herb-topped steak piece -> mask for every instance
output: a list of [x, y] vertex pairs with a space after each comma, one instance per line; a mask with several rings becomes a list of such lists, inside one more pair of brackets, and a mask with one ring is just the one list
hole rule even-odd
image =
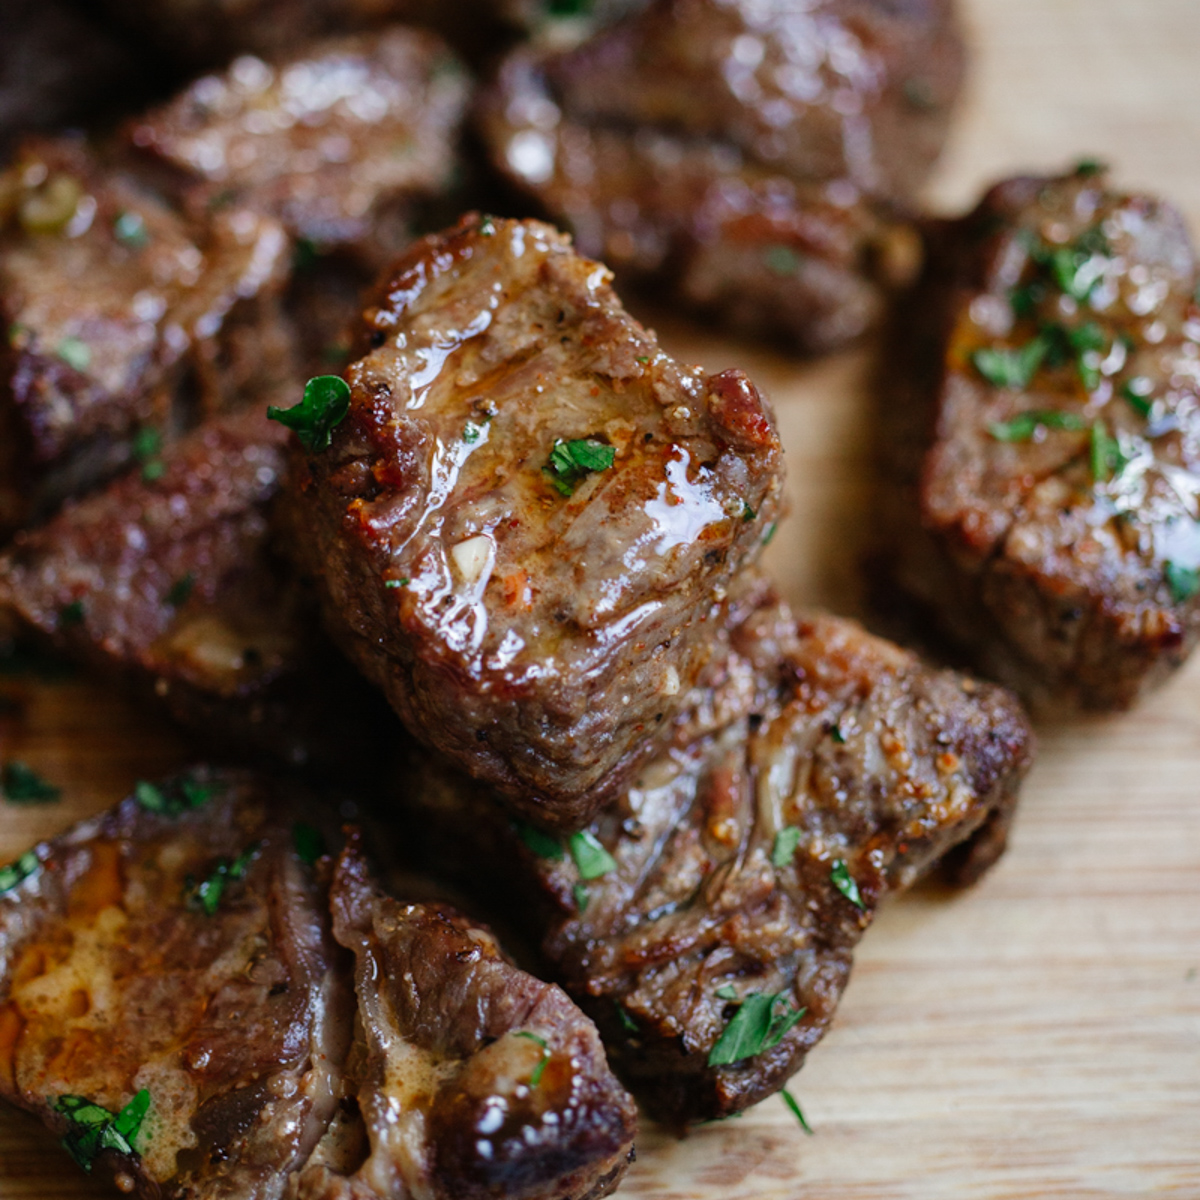
[[[288, 240], [273, 219], [236, 207], [222, 210], [202, 229], [192, 228], [130, 175], [101, 165], [79, 142], [64, 140], [26, 144], [0, 182], [0, 417], [0, 534], [39, 516], [134, 458], [145, 437], [167, 438], [194, 419], [194, 411], [220, 411], [232, 407], [286, 349], [285, 340], [270, 324], [288, 262]], [[254, 352], [248, 364], [242, 349], [247, 326], [253, 330]]]
[[1122, 708], [1184, 660], [1200, 632], [1200, 315], [1197, 263], [1182, 220], [1174, 209], [1151, 197], [1114, 192], [1101, 169], [1085, 163], [1075, 173], [1059, 179], [1017, 178], [993, 187], [974, 214], [933, 231], [934, 257], [919, 294], [909, 302], [890, 370], [902, 391], [888, 401], [894, 424], [887, 441], [903, 503], [888, 495], [903, 586], [937, 610], [946, 629], [976, 655], [981, 665], [1042, 703]]
[[720, 642], [730, 592], [741, 569], [754, 560], [780, 512], [784, 463], [768, 402], [739, 370], [709, 376], [678, 364], [621, 307], [603, 267], [573, 253], [567, 238], [541, 223], [468, 218], [452, 231], [423, 240], [398, 264], [363, 319], [362, 357], [345, 372], [349, 387], [336, 378], [313, 381], [304, 405], [286, 414], [309, 447], [294, 473], [289, 516], [295, 553], [319, 581], [327, 622], [355, 661], [379, 684], [413, 733], [498, 789], [525, 815], [564, 831], [584, 825], [661, 738]]
[[353, 1002], [349, 976], [331, 936], [327, 898], [314, 869], [295, 849], [316, 837], [311, 826], [296, 832], [297, 798], [243, 774], [196, 771], [156, 786], [144, 783], [118, 807], [27, 853], [0, 874], [0, 1096], [38, 1115], [59, 1134], [80, 1165], [143, 1197], [237, 1197], [271, 1200], [282, 1195], [288, 1172], [304, 1163], [329, 1124], [341, 1097], [341, 1067], [351, 1039]]
[[51, 642], [56, 649], [121, 682], [223, 748], [265, 753], [293, 764], [361, 765], [372, 761], [372, 736], [395, 720], [322, 634], [315, 602], [272, 548], [270, 513], [284, 476], [284, 431], [258, 408], [209, 422], [102, 490], [69, 504], [47, 524], [20, 534], [0, 563], [0, 620]]
[[437, 1200], [590, 1200], [611, 1193], [632, 1157], [636, 1107], [609, 1071], [597, 1030], [558, 987], [542, 983], [509, 964], [490, 933], [446, 907], [403, 904], [380, 893], [357, 852], [349, 847], [339, 861], [331, 892], [335, 935], [355, 956], [360, 1025], [351, 1064], [370, 1151], [360, 1165], [326, 1163], [320, 1150], [296, 1190], [300, 1199], [412, 1195]]
[[723, 675], [680, 727], [675, 744], [652, 761], [602, 817], [564, 841], [504, 822], [483, 789], [431, 758], [419, 758], [402, 785], [416, 835], [426, 837], [430, 855], [477, 887], [487, 879], [542, 948], [557, 977], [599, 1024], [615, 1067], [654, 1115], [676, 1126], [735, 1113], [780, 1089], [826, 1030], [850, 971], [852, 951], [882, 900], [941, 861], [963, 882], [978, 876], [1000, 852], [1032, 748], [1032, 734], [1016, 702], [1005, 690], [922, 665], [912, 654], [864, 632], [853, 622], [812, 613], [796, 619], [783, 605], [767, 603], [736, 631]]
[[443, 41], [430, 32], [394, 27], [381, 32], [319, 42], [274, 65], [250, 56], [238, 57], [223, 74], [202, 77], [171, 102], [135, 122], [129, 139], [178, 174], [175, 183], [187, 206], [202, 213], [234, 201], [281, 220], [293, 235], [321, 248], [352, 244], [379, 267], [409, 242], [409, 219], [415, 202], [448, 188], [457, 160], [458, 129], [468, 97], [468, 77]]
[[871, 0], [829, 0], [801, 6], [787, 0], [657, 0], [572, 49], [543, 51], [520, 47], [507, 59], [481, 105], [482, 128], [495, 166], [574, 232], [582, 252], [604, 258], [619, 274], [650, 281], [670, 300], [713, 315], [744, 332], [778, 335], [807, 353], [827, 350], [862, 333], [879, 315], [890, 287], [908, 280], [916, 266], [917, 239], [898, 218], [938, 155], [961, 80], [964, 52], [949, 0], [899, 5]]

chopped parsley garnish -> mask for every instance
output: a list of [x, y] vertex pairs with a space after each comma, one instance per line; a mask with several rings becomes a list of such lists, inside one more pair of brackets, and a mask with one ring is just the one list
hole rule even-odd
[[614, 1001], [614, 1005], [620, 1022], [623, 1029], [627, 1032], [635, 1034], [639, 1032], [639, 1027], [629, 1015], [627, 1011], [620, 1001]]
[[840, 893], [856, 907], [863, 911], [866, 907], [857, 884], [851, 875], [845, 861], [841, 859], [836, 859], [833, 864], [830, 874], [831, 881]]
[[[707, 1061], [709, 1066], [726, 1065], [756, 1056], [775, 1047], [806, 1012], [806, 1008], [792, 1009], [786, 1003], [785, 993], [763, 994], [754, 992], [747, 995], [713, 1047]], [[776, 1005], [784, 1001], [784, 1011], [776, 1013]]]
[[195, 578], [192, 572], [188, 572], [173, 584], [165, 596], [165, 601], [169, 605], [176, 608], [182, 607], [188, 601], [195, 587]]
[[148, 483], [162, 477], [165, 471], [165, 465], [158, 456], [162, 446], [162, 438], [158, 430], [151, 426], [144, 426], [137, 431], [132, 442], [132, 449], [134, 456], [142, 465], [142, 476]]
[[1078, 161], [1075, 167], [1075, 174], [1080, 177], [1086, 178], [1094, 176], [1101, 173], [1107, 169], [1107, 164], [1100, 160], [1093, 158], [1085, 158]]
[[148, 242], [150, 236], [143, 217], [136, 212], [127, 210], [118, 214], [113, 225], [114, 235], [119, 242], [132, 249], [142, 249]]
[[539, 1084], [547, 1064], [551, 1056], [546, 1040], [539, 1035], [528, 1031], [517, 1031], [514, 1035], [532, 1041], [541, 1047], [542, 1056], [530, 1077], [529, 1084], [530, 1088], [536, 1088]]
[[579, 484], [588, 474], [606, 470], [612, 467], [615, 457], [615, 450], [612, 446], [598, 440], [589, 438], [566, 441], [562, 439], [555, 440], [547, 465], [543, 469], [544, 474], [559, 493], [568, 497], [572, 495]]
[[312, 268], [318, 260], [320, 253], [318, 245], [312, 240], [301, 236], [295, 243], [292, 258], [292, 269], [296, 272], [303, 272]]
[[384, 582], [384, 587], [388, 589], [398, 589], [407, 586], [410, 581], [407, 577], [396, 579], [389, 579]]
[[5, 765], [0, 775], [0, 786], [7, 801], [14, 803], [47, 803], [60, 800], [62, 789], [49, 783], [23, 762], [12, 760]]
[[764, 252], [763, 257], [764, 263], [770, 272], [776, 276], [784, 278], [794, 276], [799, 270], [801, 263], [800, 257], [792, 248], [782, 245], [769, 246]]
[[261, 848], [261, 843], [255, 843], [235, 859], [231, 861], [223, 859], [218, 862], [210, 875], [198, 883], [189, 883], [188, 904], [199, 908], [208, 916], [215, 916], [228, 883], [243, 879], [247, 873], [251, 863]]
[[324, 451], [329, 447], [333, 430], [349, 413], [351, 391], [349, 385], [339, 376], [325, 375], [311, 378], [306, 385], [303, 398], [300, 403], [286, 410], [273, 405], [267, 408], [268, 418], [285, 425], [296, 433], [305, 449], [312, 453]]
[[52, 1107], [72, 1123], [63, 1140], [63, 1145], [84, 1171], [90, 1172], [95, 1160], [102, 1151], [111, 1150], [127, 1155], [136, 1154], [133, 1145], [150, 1106], [150, 1092], [143, 1088], [116, 1114], [81, 1096], [65, 1095], [52, 1102]]
[[1011, 442], [1029, 441], [1039, 428], [1064, 431], [1081, 431], [1087, 428], [1086, 423], [1078, 414], [1054, 410], [1030, 410], [1019, 414], [1010, 421], [989, 424], [988, 429], [991, 436], [998, 441]]
[[806, 1134], [812, 1136], [813, 1132], [806, 1119], [799, 1104], [796, 1100], [786, 1088], [781, 1089], [781, 1095], [786, 1105], [795, 1117]]
[[573, 887], [573, 897], [575, 901], [577, 912], [581, 915], [585, 912], [588, 906], [590, 898], [589, 891], [585, 884], [581, 883], [576, 883]]
[[0, 896], [12, 891], [23, 882], [37, 874], [41, 868], [41, 861], [33, 851], [28, 851], [13, 862], [0, 868]]
[[581, 830], [571, 835], [568, 841], [570, 852], [582, 878], [586, 881], [594, 880], [616, 869], [617, 865], [615, 861], [599, 840], [589, 830]]
[[761, 543], [764, 547], [770, 544], [776, 532], [777, 526], [777, 522], [772, 522], [765, 532]]
[[1046, 338], [1039, 336], [1032, 339], [1021, 349], [980, 348], [972, 354], [971, 361], [982, 376], [990, 383], [997, 387], [1012, 389], [1022, 389], [1027, 386], [1045, 357], [1049, 348]]
[[840, 721], [832, 725], [830, 732], [830, 736], [832, 741], [836, 744], [841, 745], [845, 745], [847, 741], [846, 735], [841, 726]]
[[496, 229], [493, 216], [488, 215], [484, 215], [479, 224], [478, 229], [479, 235], [487, 237], [494, 236]]
[[57, 620], [57, 628], [63, 629], [82, 624], [85, 617], [83, 601], [78, 599], [64, 606], [59, 610]]
[[160, 459], [152, 459], [143, 465], [141, 474], [144, 481], [149, 482], [153, 482], [159, 479], [165, 474], [166, 468], [166, 464]]
[[1180, 604], [1190, 600], [1200, 589], [1200, 570], [1193, 568], [1186, 568], [1169, 560], [1164, 563], [1164, 577], [1174, 603]]
[[749, 504], [743, 501], [742, 521], [748, 523], [756, 519], [756, 512]]
[[648, 364], [650, 360], [649, 356], [637, 356], [636, 361], [640, 364]]
[[774, 839], [771, 855], [771, 861], [773, 866], [778, 869], [786, 868], [792, 862], [802, 834], [801, 829], [795, 826], [786, 826], [778, 831]]
[[325, 855], [327, 850], [325, 840], [320, 831], [311, 825], [304, 822], [294, 822], [292, 830], [294, 848], [299, 858], [307, 865], [314, 865], [319, 859]]
[[1153, 402], [1150, 398], [1153, 387], [1153, 383], [1145, 377], [1139, 376], [1126, 381], [1119, 389], [1120, 394], [1135, 411], [1144, 418], [1149, 418], [1152, 412]]
[[1128, 461], [1115, 437], [1109, 434], [1103, 422], [1098, 419], [1092, 423], [1090, 446], [1090, 464], [1093, 477], [1096, 482], [1104, 482], [1117, 476], [1122, 472]]
[[200, 808], [210, 800], [217, 790], [215, 786], [202, 784], [191, 776], [183, 776], [160, 786], [141, 780], [134, 787], [134, 797], [140, 806], [146, 811], [174, 818], [186, 812]]
[[79, 372], [85, 371], [89, 365], [91, 355], [89, 346], [80, 339], [73, 337], [63, 339], [58, 345], [55, 352], [57, 357], [68, 366]]
[[726, 984], [716, 989], [715, 994], [718, 998], [728, 1001], [738, 1001], [738, 994], [735, 988], [730, 984]]
[[484, 425], [478, 424], [472, 421], [467, 421], [464, 430], [462, 437], [463, 442], [469, 445], [472, 445], [478, 442], [484, 430]]
[[1087, 231], [1071, 245], [1036, 249], [1033, 256], [1038, 263], [1049, 272], [1052, 279], [1063, 292], [1079, 303], [1087, 302], [1104, 272], [1103, 258], [1108, 252], [1107, 240], [1099, 229]]
[[539, 857], [554, 861], [559, 861], [563, 859], [565, 853], [561, 844], [557, 839], [534, 826], [523, 823], [516, 823], [515, 827], [520, 839], [529, 850]]

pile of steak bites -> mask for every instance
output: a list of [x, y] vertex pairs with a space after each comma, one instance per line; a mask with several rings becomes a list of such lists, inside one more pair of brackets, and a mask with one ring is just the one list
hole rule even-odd
[[[965, 886], [1001, 856], [1034, 740], [1018, 699], [1002, 686], [935, 665], [841, 617], [788, 606], [761, 567], [763, 547], [787, 536], [783, 452], [770, 400], [745, 373], [681, 364], [622, 306], [613, 281], [806, 354], [831, 349], [878, 325], [898, 289], [879, 530], [892, 558], [885, 590], [910, 594], [997, 677], [1034, 699], [1121, 707], [1188, 653], [1200, 623], [1198, 270], [1181, 221], [1165, 204], [1111, 191], [1101, 168], [1001, 184], [964, 220], [917, 219], [914, 199], [940, 148], [963, 74], [964, 48], [950, 1], [620, 0], [562, 17], [560, 4], [270, 0], [173, 4], [112, 0], [93, 11], [50, 0], [5, 36], [0, 109], [0, 632], [7, 653], [40, 642], [177, 720], [211, 763], [137, 785], [122, 803], [0, 867], [0, 1096], [41, 1116], [80, 1165], [142, 1196], [323, 1200], [585, 1200], [614, 1190], [634, 1153], [638, 1102], [672, 1129], [733, 1114], [782, 1089], [830, 1024], [858, 942], [884, 899], [932, 872]], [[446, 887], [520, 934], [546, 983], [514, 964], [485, 925], [431, 895]], [[135, 102], [112, 84], [109, 59], [148, 64]], [[11, 763], [4, 786], [47, 786]], [[105, 47], [83, 70], [90, 21]], [[73, 78], [48, 109], [38, 86]]]

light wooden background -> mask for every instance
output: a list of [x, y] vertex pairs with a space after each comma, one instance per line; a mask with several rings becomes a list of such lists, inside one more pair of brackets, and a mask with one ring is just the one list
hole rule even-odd
[[[866, 937], [834, 1027], [793, 1084], [816, 1135], [806, 1138], [777, 1098], [739, 1119], [709, 1126], [678, 1143], [648, 1127], [623, 1195], [633, 1200], [1026, 1200], [1169, 1196], [1200, 1200], [1200, 668], [1199, 660], [1133, 714], [1043, 726], [1041, 756], [1028, 784], [1011, 851], [991, 876], [966, 895], [920, 890], [889, 907]], [[975, 57], [969, 95], [931, 196], [947, 212], [968, 206], [985, 182], [1016, 169], [1056, 169], [1084, 155], [1108, 158], [1125, 184], [1155, 189], [1175, 200], [1200, 231], [1200, 0], [965, 0]], [[794, 515], [771, 546], [770, 564], [793, 598], [851, 613], [859, 611], [859, 555], [868, 542], [869, 348], [808, 367], [654, 318], [670, 349], [714, 369], [743, 365], [775, 398], [787, 442]], [[24, 705], [23, 717], [0, 716], [0, 756], [20, 757], [69, 789], [68, 800], [47, 809], [0, 807], [0, 860], [120, 796], [136, 778], [176, 765], [183, 751], [167, 730], [82, 682], [46, 685], [0, 680], [0, 692]], [[96, 1195], [44, 1133], [22, 1117], [0, 1115], [0, 1200]]]

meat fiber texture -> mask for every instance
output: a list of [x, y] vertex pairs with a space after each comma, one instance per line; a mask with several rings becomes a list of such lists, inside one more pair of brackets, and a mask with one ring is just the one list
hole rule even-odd
[[896, 212], [909, 204], [940, 150], [963, 75], [964, 50], [951, 3], [882, 4], [866, 0], [835, 0], [811, 6], [694, 0], [658, 0], [568, 51], [517, 49], [479, 105], [481, 128], [495, 166], [576, 234], [582, 252], [605, 258], [619, 273], [650, 281], [665, 295], [748, 333], [774, 335], [803, 352], [821, 352], [852, 340], [877, 320], [890, 288], [911, 280], [920, 247]]
[[155, 785], [143, 783], [119, 807], [29, 851], [0, 874], [0, 1096], [42, 1117], [85, 1169], [149, 1200], [341, 1196], [385, 1200], [404, 1194], [463, 1200], [503, 1193], [517, 1200], [589, 1200], [611, 1191], [631, 1155], [637, 1112], [607, 1068], [596, 1029], [557, 987], [539, 983], [507, 964], [490, 933], [447, 908], [397, 903], [381, 894], [355, 849], [345, 848], [332, 875], [326, 819], [312, 797], [248, 774], [200, 768]]
[[47, 524], [21, 534], [0, 561], [0, 616], [15, 632], [33, 634], [108, 679], [119, 682], [215, 745], [297, 764], [359, 771], [376, 763], [395, 718], [321, 633], [316, 603], [273, 549], [269, 516], [285, 472], [284, 430], [256, 409], [212, 420], [139, 469], [65, 508]]
[[[959, 883], [974, 880], [1002, 852], [1020, 784], [1034, 751], [1031, 731], [1014, 697], [999, 687], [924, 666], [915, 656], [844, 620], [811, 612], [797, 617], [777, 602], [765, 604], [738, 630], [721, 679], [696, 695], [672, 745], [646, 766], [606, 813], [564, 842], [502, 820], [483, 788], [430, 756], [416, 755], [398, 787], [426, 860], [491, 893], [541, 946], [548, 967], [600, 1026], [614, 1066], [652, 1115], [674, 1126], [729, 1116], [782, 1088], [826, 1030], [849, 975], [853, 950], [883, 900], [940, 863]], [[737, 1022], [746, 1038], [730, 1060]]]
[[446, 44], [431, 32], [392, 26], [388, 30], [313, 43], [273, 64], [248, 54], [238, 57], [224, 72], [199, 78], [177, 98], [134, 122], [128, 132], [130, 142], [169, 170], [169, 184], [187, 209], [201, 213], [233, 202], [281, 220], [293, 236], [318, 250], [349, 248], [375, 268], [385, 266], [410, 241], [409, 222], [415, 202], [447, 189], [457, 168], [459, 128], [469, 93], [469, 78]]
[[945, 631], [973, 655], [981, 668], [1017, 687], [1039, 708], [1124, 708], [1180, 665], [1192, 650], [1200, 630], [1200, 415], [1200, 309], [1196, 258], [1184, 223], [1173, 207], [1153, 197], [1116, 192], [1094, 163], [1063, 177], [1011, 179], [992, 188], [972, 215], [932, 230], [933, 260], [917, 294], [904, 306], [890, 364], [884, 427], [891, 480], [882, 501], [901, 586], [936, 612]]
[[381, 687], [412, 733], [503, 793], [518, 813], [563, 831], [586, 824], [660, 738], [717, 649], [738, 575], [758, 554], [781, 510], [783, 454], [767, 401], [739, 370], [709, 376], [674, 362], [620, 306], [605, 268], [573, 253], [567, 238], [541, 223], [467, 218], [454, 230], [422, 240], [397, 266], [363, 319], [364, 356], [348, 367], [349, 409], [326, 450], [297, 454], [287, 515], [293, 552], [318, 583], [328, 625], [355, 662]]
[[125, 171], [102, 164], [80, 141], [28, 142], [0, 181], [0, 317], [6, 334], [0, 345], [0, 534], [48, 513], [64, 498], [91, 486], [134, 458], [145, 438], [165, 439], [194, 421], [196, 413], [230, 410], [251, 391], [259, 400], [288, 351], [286, 335], [272, 325], [289, 258], [287, 235], [273, 219], [236, 206], [223, 209], [202, 227], [192, 227]]

